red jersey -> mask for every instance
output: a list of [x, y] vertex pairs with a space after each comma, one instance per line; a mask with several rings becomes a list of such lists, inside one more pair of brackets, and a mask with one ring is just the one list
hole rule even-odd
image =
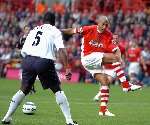
[[76, 29], [77, 31], [75, 32], [81, 33], [82, 37], [83, 35], [81, 49], [82, 50], [81, 55], [84, 56], [92, 53], [93, 52], [113, 52], [117, 47], [116, 45], [112, 44], [112, 40], [113, 36], [111, 32], [107, 29], [102, 33], [99, 32], [98, 29], [97, 25], [94, 25], [90, 26], [84, 26], [78, 29]]
[[141, 50], [140, 48], [129, 48], [127, 52], [127, 57], [129, 62], [138, 62], [140, 58]]

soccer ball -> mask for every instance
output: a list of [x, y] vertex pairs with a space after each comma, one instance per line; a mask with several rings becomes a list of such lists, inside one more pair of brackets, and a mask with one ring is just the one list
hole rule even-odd
[[23, 106], [22, 110], [24, 114], [34, 114], [36, 110], [36, 107], [34, 103], [32, 102], [26, 102]]

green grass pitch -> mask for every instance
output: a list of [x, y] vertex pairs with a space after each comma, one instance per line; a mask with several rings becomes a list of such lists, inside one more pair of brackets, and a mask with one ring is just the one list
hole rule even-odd
[[[112, 113], [117, 115], [114, 117], [98, 117], [98, 103], [92, 101], [100, 86], [93, 84], [86, 84], [80, 83], [78, 84], [62, 84], [62, 87], [70, 103], [71, 110], [72, 116], [74, 120], [78, 121], [79, 125], [150, 125], [150, 88], [143, 88], [143, 90], [135, 91], [137, 92], [124, 93], [119, 86], [111, 86], [110, 93], [111, 93], [109, 106]], [[48, 90], [43, 90], [38, 81], [35, 85], [37, 91], [36, 94], [30, 95], [26, 97], [24, 101], [19, 107], [13, 117], [13, 122], [12, 120], [13, 125], [65, 125], [65, 120], [58, 106], [55, 101], [55, 98], [52, 92]], [[12, 80], [0, 79], [0, 119], [2, 119], [9, 106], [9, 103], [14, 93], [18, 90], [20, 86], [20, 82], [16, 80]], [[37, 107], [37, 111], [36, 111], [35, 115], [27, 115], [23, 114], [22, 110], [22, 106], [25, 101], [31, 101], [35, 103]]]

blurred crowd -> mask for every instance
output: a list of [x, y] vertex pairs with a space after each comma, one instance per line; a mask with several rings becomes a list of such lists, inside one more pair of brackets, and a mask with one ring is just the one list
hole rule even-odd
[[[124, 61], [124, 65], [126, 72], [129, 76], [129, 79], [137, 79], [142, 82], [146, 85], [150, 85], [150, 5], [140, 7], [140, 10], [137, 6], [133, 9], [125, 7], [120, 3], [116, 0], [96, 0], [92, 1], [88, 0], [81, 1], [83, 0], [62, 0], [60, 3], [58, 0], [50, 6], [43, 0], [36, 3], [33, 2], [35, 1], [25, 0], [25, 2], [31, 1], [30, 2], [22, 5], [22, 3], [15, 5], [10, 1], [2, 0], [0, 4], [0, 76], [5, 77], [8, 68], [20, 68], [21, 57], [20, 56], [19, 50], [15, 48], [16, 44], [20, 39], [21, 36], [23, 36], [23, 29], [26, 24], [32, 29], [33, 27], [42, 23], [42, 17], [44, 13], [48, 11], [52, 11], [56, 13], [56, 26], [59, 28], [63, 28], [76, 27], [95, 24], [96, 16], [100, 14], [106, 14], [111, 22], [111, 30], [114, 34], [118, 34], [120, 43], [119, 44], [123, 57]], [[73, 72], [79, 72], [80, 76], [79, 80], [87, 83], [94, 82], [90, 74], [84, 70], [81, 64], [80, 59], [80, 44], [81, 35], [74, 35], [73, 37], [64, 35], [64, 42], [66, 46], [68, 51], [69, 61], [71, 65]], [[61, 62], [58, 59], [56, 67], [59, 70], [63, 70]], [[18, 6], [16, 8], [13, 6]]]

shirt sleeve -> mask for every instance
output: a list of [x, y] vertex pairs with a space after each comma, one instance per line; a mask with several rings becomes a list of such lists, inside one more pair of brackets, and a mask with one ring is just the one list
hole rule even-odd
[[55, 38], [54, 43], [58, 51], [59, 49], [60, 48], [65, 48], [64, 45], [61, 32], [58, 30], [56, 34], [55, 32]]
[[91, 31], [91, 26], [81, 26], [83, 27], [76, 28], [76, 33], [81, 33], [79, 34], [83, 35], [89, 32], [90, 29]]

